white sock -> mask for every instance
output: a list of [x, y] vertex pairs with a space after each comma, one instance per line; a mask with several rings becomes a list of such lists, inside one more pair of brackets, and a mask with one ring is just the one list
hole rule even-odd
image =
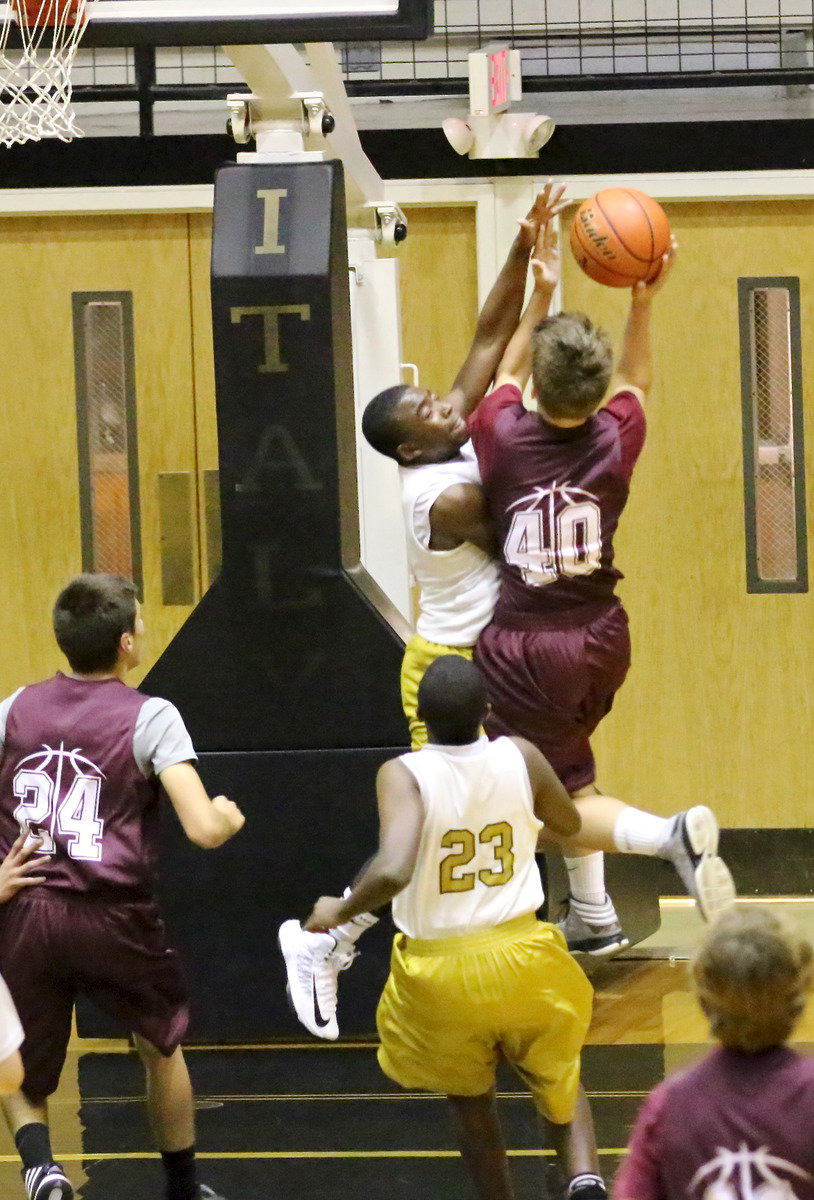
[[[343, 940], [355, 943], [362, 934], [378, 922], [378, 918], [370, 913], [362, 913], [357, 915], [349, 921], [328, 931], [338, 940]], [[351, 888], [346, 888], [343, 893], [343, 899], [351, 894]]]
[[604, 855], [600, 850], [587, 855], [576, 857], [564, 857], [564, 862], [568, 873], [570, 897], [577, 902], [597, 905], [605, 903], [606, 897], [604, 873]]
[[660, 817], [627, 805], [618, 817], [613, 832], [613, 841], [619, 851], [623, 853], [657, 856], [661, 846], [669, 832], [673, 819]]

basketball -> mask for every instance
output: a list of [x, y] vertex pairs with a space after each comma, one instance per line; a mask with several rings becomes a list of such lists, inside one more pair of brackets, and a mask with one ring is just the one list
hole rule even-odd
[[73, 26], [76, 20], [79, 6], [79, 0], [13, 0], [12, 6], [19, 23], [26, 25], [30, 28], [61, 26]]
[[659, 274], [662, 257], [670, 246], [670, 229], [667, 217], [660, 205], [648, 195], [631, 188], [611, 188], [602, 190], [582, 203], [575, 214], [570, 233], [570, 244], [578, 265], [594, 281], [612, 287], [630, 287], [640, 280], [651, 281]]

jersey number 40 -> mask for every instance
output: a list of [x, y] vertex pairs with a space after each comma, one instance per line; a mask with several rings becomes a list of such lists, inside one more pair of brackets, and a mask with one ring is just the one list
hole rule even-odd
[[564, 507], [555, 517], [552, 513], [538, 509], [515, 513], [504, 547], [506, 562], [519, 568], [524, 582], [531, 587], [543, 587], [562, 577], [576, 577], [589, 575], [600, 567], [602, 546], [600, 512], [599, 507], [591, 500]]

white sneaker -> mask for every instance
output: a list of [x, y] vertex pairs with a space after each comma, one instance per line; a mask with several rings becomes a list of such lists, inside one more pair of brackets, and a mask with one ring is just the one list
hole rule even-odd
[[718, 854], [719, 829], [714, 813], [707, 806], [695, 806], [674, 817], [668, 836], [660, 848], [660, 856], [671, 861], [690, 895], [697, 900], [702, 916], [710, 922], [736, 899], [736, 889], [729, 869]]
[[338, 942], [331, 934], [306, 932], [295, 919], [282, 923], [278, 933], [278, 940], [285, 962], [288, 980], [287, 989], [289, 1000], [299, 1021], [315, 1036], [329, 1040], [337, 1040], [339, 1033], [336, 1015], [339, 972], [350, 967], [356, 955], [352, 943], [346, 941]]

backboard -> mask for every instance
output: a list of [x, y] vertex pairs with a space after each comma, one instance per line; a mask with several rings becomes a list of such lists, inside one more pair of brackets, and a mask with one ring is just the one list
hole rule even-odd
[[[146, 44], [159, 46], [254, 44], [317, 41], [417, 40], [426, 38], [432, 31], [433, 0], [95, 0], [83, 46], [122, 46]], [[0, 0], [0, 16], [7, 6]]]

